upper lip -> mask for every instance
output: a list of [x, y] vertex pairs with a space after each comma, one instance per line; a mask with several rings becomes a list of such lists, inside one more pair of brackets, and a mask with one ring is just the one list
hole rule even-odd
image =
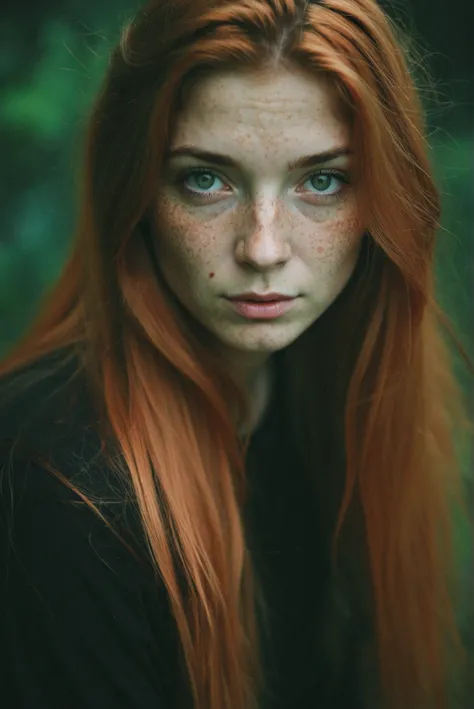
[[286, 294], [272, 292], [270, 293], [263, 293], [247, 292], [233, 296], [229, 296], [230, 301], [231, 300], [260, 301], [260, 302], [271, 301], [276, 301], [289, 300], [294, 299], [295, 296], [286, 295]]

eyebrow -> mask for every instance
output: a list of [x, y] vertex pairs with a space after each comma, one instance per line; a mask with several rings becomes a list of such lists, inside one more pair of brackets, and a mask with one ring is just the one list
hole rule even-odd
[[[239, 168], [239, 163], [229, 156], [200, 149], [194, 146], [187, 145], [167, 151], [166, 155], [167, 159], [183, 156], [193, 157], [200, 160], [225, 167]], [[314, 166], [322, 163], [326, 163], [342, 156], [348, 156], [353, 154], [353, 150], [345, 146], [341, 146], [330, 150], [315, 154], [303, 156], [287, 164], [288, 171]]]

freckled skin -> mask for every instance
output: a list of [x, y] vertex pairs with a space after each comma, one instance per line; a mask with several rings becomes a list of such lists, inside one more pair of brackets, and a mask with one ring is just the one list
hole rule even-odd
[[[350, 171], [350, 156], [341, 156], [330, 162], [289, 172], [286, 164], [302, 156], [350, 145], [350, 130], [332, 87], [327, 81], [294, 71], [278, 70], [271, 73], [256, 72], [251, 75], [232, 72], [210, 76], [194, 86], [178, 119], [170, 148], [188, 145], [231, 156], [240, 168], [221, 167], [187, 156], [174, 157], [165, 167], [156, 200], [155, 221], [157, 254], [164, 279], [186, 309], [215, 335], [228, 355], [252, 362], [288, 345], [303, 333], [332, 303], [347, 283], [355, 267], [363, 235], [353, 188], [329, 177], [318, 190], [318, 181], [307, 181], [319, 170]], [[300, 296], [288, 313], [275, 320], [253, 321], [236, 314], [224, 297], [246, 291], [271, 291]], [[204, 175], [185, 176], [179, 184], [179, 174], [191, 167], [201, 167]], [[210, 197], [196, 197], [181, 185], [185, 185]]]

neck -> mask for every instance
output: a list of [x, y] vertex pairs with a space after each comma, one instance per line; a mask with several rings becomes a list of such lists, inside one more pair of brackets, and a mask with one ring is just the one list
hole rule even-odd
[[257, 427], [265, 414], [272, 390], [272, 364], [271, 356], [267, 353], [260, 353], [240, 352], [228, 349], [218, 344], [217, 350], [232, 372], [236, 382], [247, 395], [250, 409], [248, 422], [240, 429], [240, 435], [251, 434]]
[[256, 429], [263, 417], [267, 408], [272, 389], [271, 362], [268, 357], [266, 360], [261, 362], [257, 365], [242, 367], [238, 370], [239, 379], [247, 392], [249, 397], [250, 405], [250, 418], [245, 432], [252, 432]]

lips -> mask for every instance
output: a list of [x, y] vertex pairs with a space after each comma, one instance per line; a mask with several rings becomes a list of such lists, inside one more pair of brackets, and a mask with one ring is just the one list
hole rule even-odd
[[229, 297], [229, 300], [243, 302], [263, 303], [267, 302], [280, 302], [284, 301], [293, 300], [295, 296], [286, 295], [286, 294], [271, 292], [273, 293], [260, 294], [251, 292], [247, 292], [234, 296]]
[[252, 321], [268, 321], [280, 318], [290, 311], [294, 306], [297, 298], [280, 294], [267, 294], [263, 295], [247, 294], [241, 294], [239, 296], [227, 299], [230, 305], [239, 316]]

